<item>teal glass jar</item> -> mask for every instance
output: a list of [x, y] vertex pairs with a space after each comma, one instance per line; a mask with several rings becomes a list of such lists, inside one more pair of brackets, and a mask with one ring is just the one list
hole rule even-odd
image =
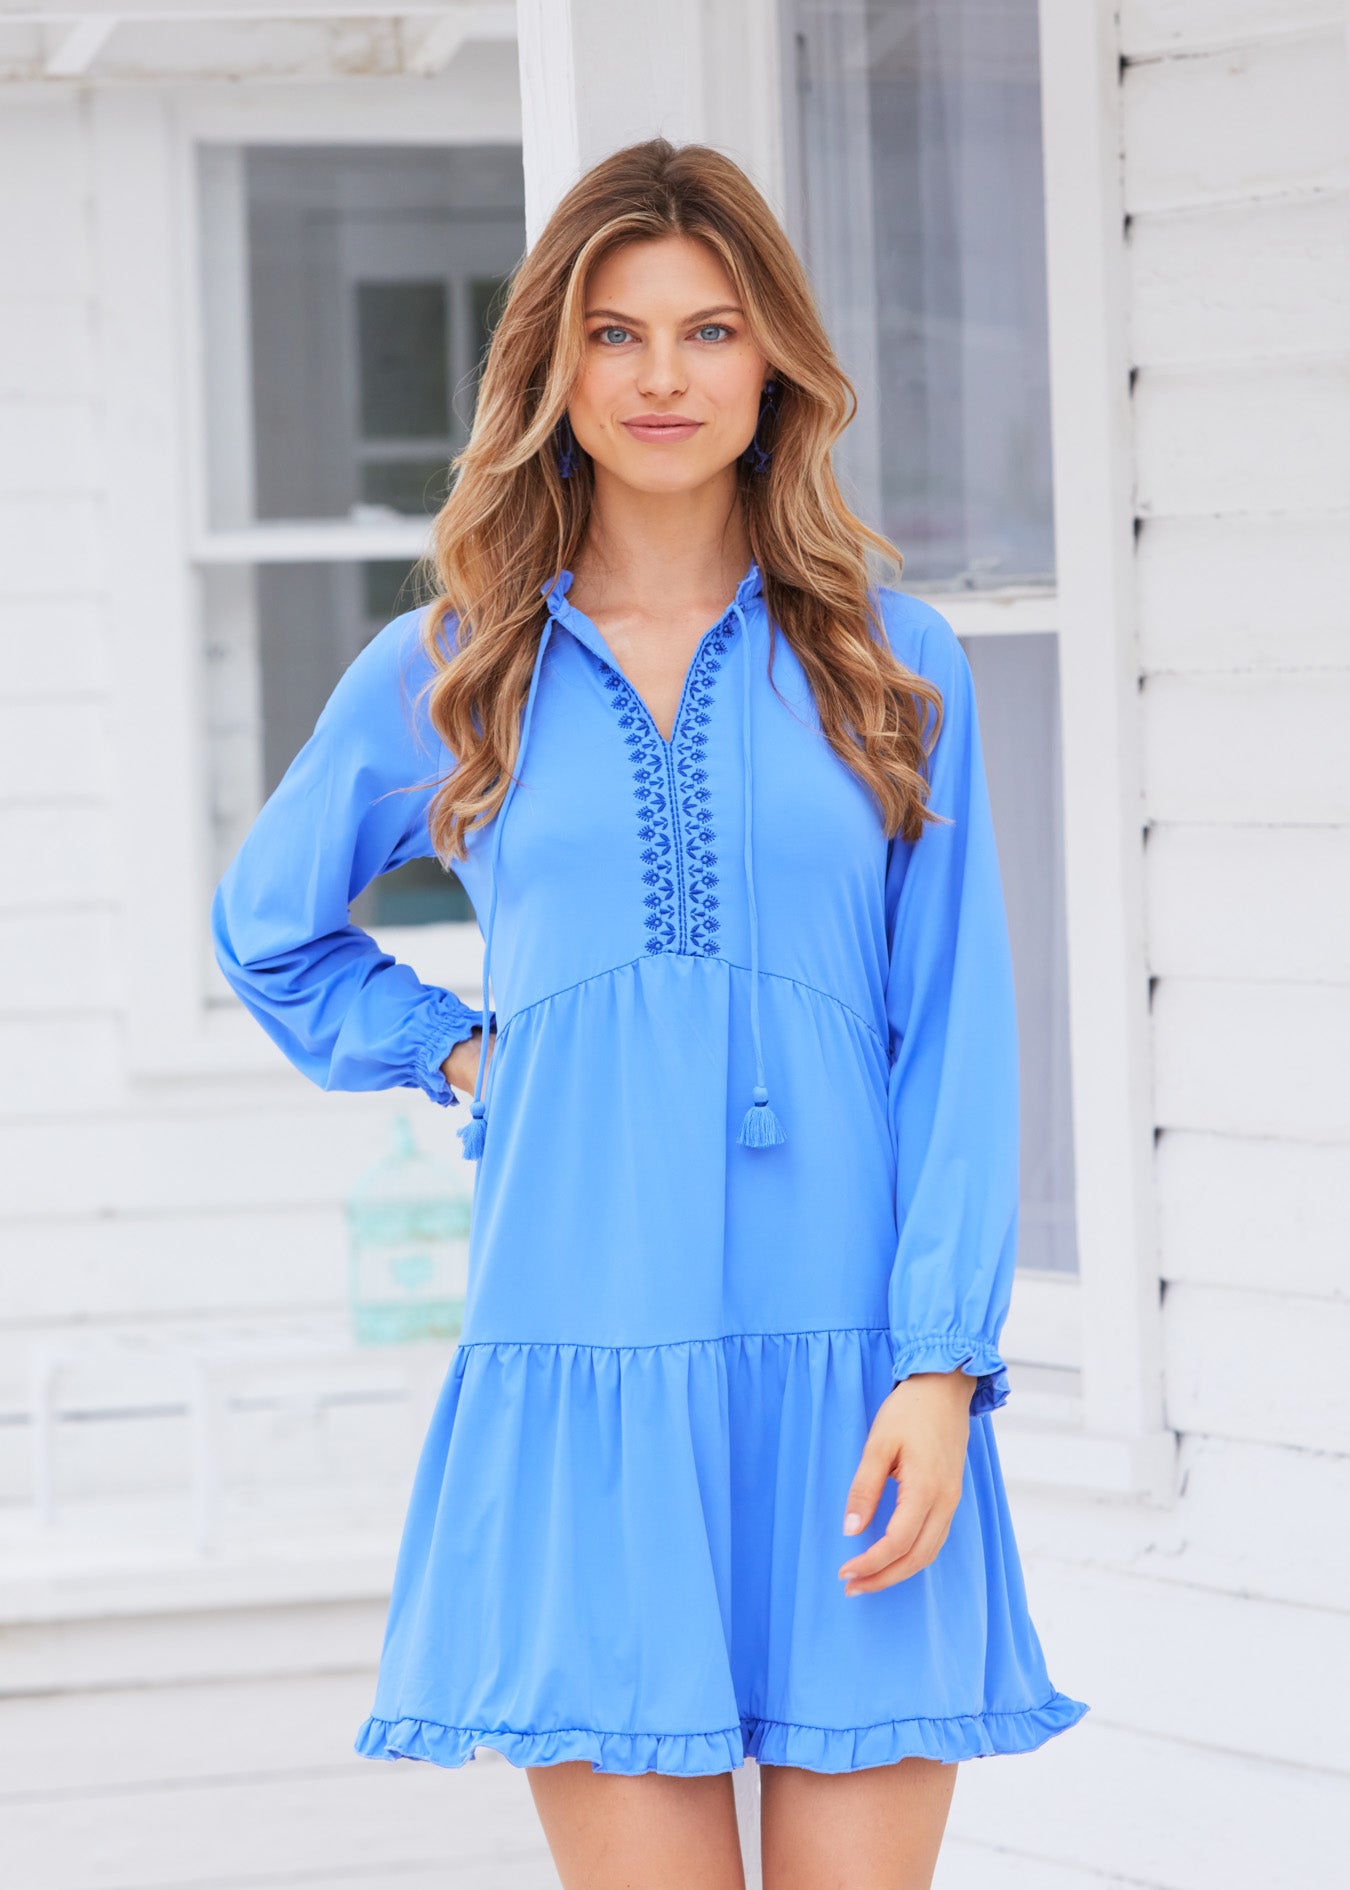
[[355, 1183], [346, 1205], [349, 1245], [349, 1301], [353, 1334], [359, 1344], [386, 1345], [460, 1336], [467, 1284], [471, 1199], [457, 1182], [455, 1170], [418, 1149], [409, 1117], [400, 1113], [391, 1124], [390, 1150]]

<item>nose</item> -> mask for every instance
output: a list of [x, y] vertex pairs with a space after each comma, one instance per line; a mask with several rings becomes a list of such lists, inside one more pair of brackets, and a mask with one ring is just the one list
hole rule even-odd
[[640, 392], [664, 397], [681, 390], [686, 385], [686, 375], [676, 335], [662, 336], [653, 332], [642, 351], [638, 364], [637, 381]]

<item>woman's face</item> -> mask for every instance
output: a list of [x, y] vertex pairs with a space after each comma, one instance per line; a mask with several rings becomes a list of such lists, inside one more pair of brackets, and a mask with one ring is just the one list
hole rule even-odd
[[594, 267], [586, 290], [584, 368], [569, 400], [569, 416], [577, 442], [595, 461], [598, 479], [607, 474], [626, 485], [651, 494], [689, 492], [723, 473], [748, 446], [755, 431], [768, 363], [752, 340], [732, 283], [714, 251], [695, 239], [672, 236], [626, 243]]

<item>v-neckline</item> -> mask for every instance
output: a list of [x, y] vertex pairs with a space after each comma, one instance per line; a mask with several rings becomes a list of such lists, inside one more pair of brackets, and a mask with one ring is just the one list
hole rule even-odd
[[691, 682], [707, 643], [714, 634], [723, 629], [736, 604], [742, 602], [742, 594], [759, 574], [754, 560], [738, 586], [734, 597], [718, 618], [701, 636], [687, 666], [679, 695], [670, 737], [664, 735], [648, 702], [619, 661], [606, 636], [592, 618], [571, 601], [569, 594], [574, 574], [568, 569], [563, 570], [547, 597], [551, 607], [566, 619], [578, 621], [586, 628], [601, 647], [599, 651], [621, 679], [645, 715], [664, 752], [670, 753], [676, 745]]

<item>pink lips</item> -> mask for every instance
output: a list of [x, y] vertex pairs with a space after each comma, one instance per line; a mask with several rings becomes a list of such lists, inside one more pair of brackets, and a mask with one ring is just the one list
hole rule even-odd
[[634, 438], [649, 442], [669, 442], [686, 440], [699, 430], [701, 422], [652, 418], [631, 420], [623, 423]]

